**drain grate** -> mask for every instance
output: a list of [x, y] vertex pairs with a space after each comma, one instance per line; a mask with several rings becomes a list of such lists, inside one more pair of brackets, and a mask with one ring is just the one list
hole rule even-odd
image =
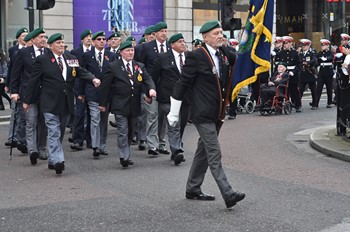
[[310, 141], [306, 140], [297, 140], [294, 142], [299, 143], [306, 143]]

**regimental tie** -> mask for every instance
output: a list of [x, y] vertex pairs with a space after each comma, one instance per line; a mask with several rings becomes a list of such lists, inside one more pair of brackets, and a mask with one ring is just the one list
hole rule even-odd
[[164, 53], [165, 52], [164, 48], [164, 44], [162, 44], [164, 43], [160, 44], [160, 53]]
[[218, 49], [215, 54], [217, 56], [219, 63], [219, 74], [218, 72], [219, 79], [222, 75], [222, 73], [223, 69], [222, 71], [223, 66], [223, 62], [220, 51]]
[[61, 70], [62, 73], [63, 71], [63, 66], [62, 59], [59, 55], [58, 60], [58, 64]]
[[179, 54], [180, 68], [180, 72], [182, 72], [183, 66], [184, 65], [182, 56], [184, 55], [180, 54]]
[[132, 76], [132, 72], [130, 67], [130, 63], [127, 63], [126, 67], [128, 74], [129, 78], [134, 78]]
[[39, 49], [38, 49], [40, 53], [41, 56], [44, 52], [42, 48], [41, 48]]
[[89, 52], [90, 50], [91, 49], [86, 49], [85, 52]]

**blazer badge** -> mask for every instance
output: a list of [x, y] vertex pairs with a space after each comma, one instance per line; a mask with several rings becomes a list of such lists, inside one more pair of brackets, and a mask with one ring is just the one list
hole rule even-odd
[[76, 67], [79, 67], [79, 61], [76, 59], [72, 59], [74, 60], [67, 60], [68, 67], [69, 66], [73, 68]]
[[75, 77], [76, 77], [76, 71], [75, 67], [73, 67], [72, 72], [72, 76]]
[[142, 77], [140, 73], [139, 72], [137, 79], [140, 83], [142, 81]]

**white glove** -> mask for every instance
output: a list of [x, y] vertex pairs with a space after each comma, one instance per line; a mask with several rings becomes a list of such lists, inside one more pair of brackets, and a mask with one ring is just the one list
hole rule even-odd
[[326, 61], [327, 59], [327, 58], [322, 56], [320, 59], [323, 61]]
[[289, 71], [288, 75], [289, 73], [289, 76], [294, 76], [294, 73], [291, 71]]
[[271, 55], [274, 56], [276, 56], [276, 52], [275, 51], [271, 51]]
[[167, 116], [168, 121], [170, 126], [173, 127], [176, 125], [179, 120], [179, 114], [182, 102], [182, 101], [174, 99], [173, 97], [170, 97], [170, 102], [171, 100], [170, 107], [170, 111], [168, 115]]
[[336, 53], [335, 57], [336, 56], [338, 58], [342, 57], [343, 55], [343, 53]]

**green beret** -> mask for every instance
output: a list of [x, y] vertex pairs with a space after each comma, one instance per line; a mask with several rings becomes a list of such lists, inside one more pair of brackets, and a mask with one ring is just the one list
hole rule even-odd
[[29, 33], [25, 36], [24, 41], [27, 42], [32, 39], [32, 32]]
[[135, 37], [131, 36], [130, 36], [124, 41], [136, 41]]
[[80, 38], [82, 40], [87, 36], [92, 34], [92, 31], [88, 29], [86, 30], [85, 30], [81, 33]]
[[120, 51], [127, 48], [132, 48], [133, 46], [132, 47], [132, 42], [130, 41], [126, 41], [122, 43], [121, 44], [119, 48], [119, 52]]
[[21, 29], [17, 31], [16, 35], [16, 39], [18, 39], [22, 33], [27, 32], [28, 32], [28, 29], [24, 27], [21, 28]]
[[211, 21], [209, 21], [204, 24], [200, 29], [199, 33], [205, 33], [212, 30], [216, 28], [221, 28], [221, 23], [219, 21], [215, 20]]
[[284, 62], [278, 62], [277, 65], [278, 67], [278, 65], [282, 65], [286, 67], [287, 69], [287, 64]]
[[167, 24], [164, 22], [158, 22], [158, 23], [154, 25], [153, 30], [154, 28], [154, 32], [157, 32], [163, 29], [167, 29]]
[[227, 35], [225, 34], [223, 34], [223, 37], [227, 39]]
[[180, 33], [172, 35], [169, 39], [169, 43], [174, 43], [180, 39], [183, 39], [184, 38], [182, 34], [183, 33]]
[[198, 39], [196, 39], [192, 41], [192, 44], [196, 45], [194, 46], [201, 45], [202, 44], [202, 40]]
[[154, 30], [154, 26], [152, 25], [150, 26], [148, 26], [145, 30], [143, 35], [148, 35], [152, 33], [152, 32], [156, 32]]
[[143, 36], [138, 42], [138, 44], [141, 44], [147, 41], [145, 39]]
[[39, 28], [35, 29], [35, 30], [31, 32], [32, 36], [32, 38], [34, 38], [43, 33], [45, 33], [45, 29], [43, 28]]
[[101, 36], [105, 36], [105, 32], [103, 31], [99, 31], [95, 33], [94, 33], [92, 37], [92, 40], [94, 40], [98, 37]]
[[58, 40], [62, 40], [64, 39], [64, 35], [60, 33], [56, 33], [52, 35], [51, 35], [48, 40], [47, 42], [48, 44], [52, 44], [54, 42]]
[[115, 32], [113, 33], [106, 39], [109, 40], [114, 37], [121, 37], [120, 33], [119, 32]]

